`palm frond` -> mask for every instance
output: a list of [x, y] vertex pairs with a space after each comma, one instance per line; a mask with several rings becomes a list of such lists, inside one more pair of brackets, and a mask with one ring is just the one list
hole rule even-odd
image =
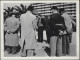
[[18, 11], [19, 11], [19, 9], [15, 7], [13, 8]]
[[5, 9], [4, 8], [5, 12], [9, 12], [7, 11], [9, 10]]
[[23, 13], [22, 9], [18, 6], [15, 6], [15, 10], [19, 11], [19, 13], [23, 14]]
[[27, 9], [25, 5], [25, 12], [27, 12]]
[[12, 7], [11, 10], [12, 11], [15, 9]]
[[25, 13], [26, 13], [26, 8], [25, 10], [26, 6], [25, 6], [22, 4], [21, 3], [22, 12]]
[[3, 10], [5, 10], [4, 15], [4, 19], [8, 17], [9, 17], [10, 13], [12, 12], [14, 8], [12, 7], [13, 8], [9, 7], [6, 7], [8, 8]]
[[8, 7], [8, 11], [12, 10], [10, 9], [12, 8]]
[[19, 5], [21, 6], [22, 10], [24, 10], [24, 5], [23, 4]]
[[15, 6], [15, 9], [19, 11], [21, 11], [21, 8], [19, 6]]

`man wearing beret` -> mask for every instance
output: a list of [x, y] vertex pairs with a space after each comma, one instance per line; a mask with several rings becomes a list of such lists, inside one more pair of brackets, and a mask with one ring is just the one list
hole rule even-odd
[[[20, 56], [24, 57], [29, 56], [33, 56], [35, 48], [36, 48], [36, 42], [37, 40], [35, 38], [36, 34], [35, 30], [37, 26], [37, 22], [36, 17], [37, 16], [33, 15], [34, 7], [33, 6], [29, 6], [27, 9], [27, 12], [26, 13], [21, 15], [20, 17], [21, 25], [21, 45], [22, 55]], [[27, 54], [26, 55], [26, 53], [27, 53]]]
[[72, 25], [73, 23], [76, 27], [76, 23], [72, 20], [70, 15], [66, 13], [65, 9], [64, 8], [60, 8], [59, 11], [61, 14], [61, 15], [64, 19], [66, 28], [67, 34], [65, 38], [67, 39], [64, 39], [64, 36], [62, 41], [63, 43], [62, 42], [63, 47], [62, 45], [63, 49], [62, 47], [63, 53], [64, 55], [68, 54], [69, 56], [70, 52], [70, 44], [68, 44], [72, 42]]
[[65, 29], [64, 20], [59, 13], [58, 10], [57, 6], [53, 6], [51, 9], [52, 13], [50, 16], [49, 27], [50, 25], [50, 56], [57, 56], [55, 55], [60, 56], [62, 55], [62, 39], [60, 38], [60, 34], [62, 34]]
[[12, 10], [14, 11], [9, 14], [10, 17], [7, 18], [4, 25], [4, 29], [6, 33], [5, 36], [5, 45], [7, 46], [7, 50], [9, 54], [12, 54], [10, 53], [15, 54], [17, 49], [17, 48], [19, 44], [19, 38], [18, 33], [19, 23], [19, 19], [15, 17], [18, 12], [16, 10]]

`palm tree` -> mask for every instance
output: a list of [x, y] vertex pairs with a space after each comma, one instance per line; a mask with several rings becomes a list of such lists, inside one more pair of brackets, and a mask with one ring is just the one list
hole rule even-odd
[[19, 11], [19, 15], [23, 14], [27, 12], [27, 10], [26, 6], [25, 6], [22, 4], [21, 3], [19, 8], [19, 6], [15, 6], [14, 9], [18, 11]]
[[4, 9], [4, 13], [3, 11], [4, 16], [4, 20], [9, 17], [10, 17], [10, 13], [12, 12], [14, 8], [12, 7], [7, 7], [7, 9]]
[[7, 12], [3, 12], [4, 16], [4, 21], [7, 17]]
[[[22, 4], [21, 3], [19, 8], [19, 6], [15, 6], [14, 8], [17, 12], [18, 10], [19, 15], [18, 13], [18, 18], [20, 18], [21, 14], [23, 14], [27, 12], [27, 10], [26, 6], [25, 6]], [[20, 34], [21, 32], [21, 24], [19, 30], [20, 30]], [[21, 38], [21, 34], [20, 35]]]

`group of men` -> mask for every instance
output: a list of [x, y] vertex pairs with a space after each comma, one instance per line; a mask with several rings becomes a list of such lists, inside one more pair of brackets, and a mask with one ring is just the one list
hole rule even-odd
[[[38, 15], [35, 14], [35, 10], [33, 6], [29, 6], [27, 9], [27, 12], [26, 13], [21, 15], [20, 18], [16, 18], [15, 16], [16, 14], [15, 12], [11, 12], [11, 16], [10, 14], [11, 17], [7, 18], [4, 25], [4, 29], [6, 33], [5, 36], [5, 44], [7, 48], [6, 51], [8, 51], [9, 54], [14, 54], [16, 53], [16, 49], [19, 44], [20, 44], [22, 54], [21, 56], [24, 57], [29, 56], [33, 56], [34, 54], [34, 52], [36, 48], [37, 42], [42, 42], [40, 43], [44, 42], [42, 41], [43, 39], [43, 34], [42, 30], [43, 31], [44, 18], [41, 18], [42, 20], [40, 21], [39, 21], [40, 19], [39, 20], [36, 16]], [[64, 8], [58, 9], [57, 6], [53, 6], [51, 9], [52, 13], [50, 16], [51, 17], [47, 17], [45, 18], [47, 22], [46, 23], [46, 32], [48, 44], [50, 44], [50, 56], [56, 56], [57, 53], [57, 56], [62, 56], [62, 54], [64, 55], [68, 54], [69, 56], [70, 50], [69, 45], [71, 41], [72, 29], [72, 23], [75, 24], [75, 23], [67, 13], [66, 14]], [[19, 41], [20, 36], [19, 38], [18, 31], [21, 24], [21, 38]], [[38, 29], [38, 41], [37, 41], [35, 37], [36, 35], [36, 29]], [[39, 23], [37, 22], [41, 22], [42, 23]], [[41, 21], [43, 21], [43, 24], [42, 22]], [[20, 43], [19, 42], [20, 40]]]

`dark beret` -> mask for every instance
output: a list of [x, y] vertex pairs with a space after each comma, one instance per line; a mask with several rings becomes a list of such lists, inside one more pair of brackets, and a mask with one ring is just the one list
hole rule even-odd
[[53, 9], [58, 10], [57, 6], [53, 6], [52, 5], [51, 10]]
[[64, 8], [60, 8], [59, 11], [65, 11], [65, 9]]

